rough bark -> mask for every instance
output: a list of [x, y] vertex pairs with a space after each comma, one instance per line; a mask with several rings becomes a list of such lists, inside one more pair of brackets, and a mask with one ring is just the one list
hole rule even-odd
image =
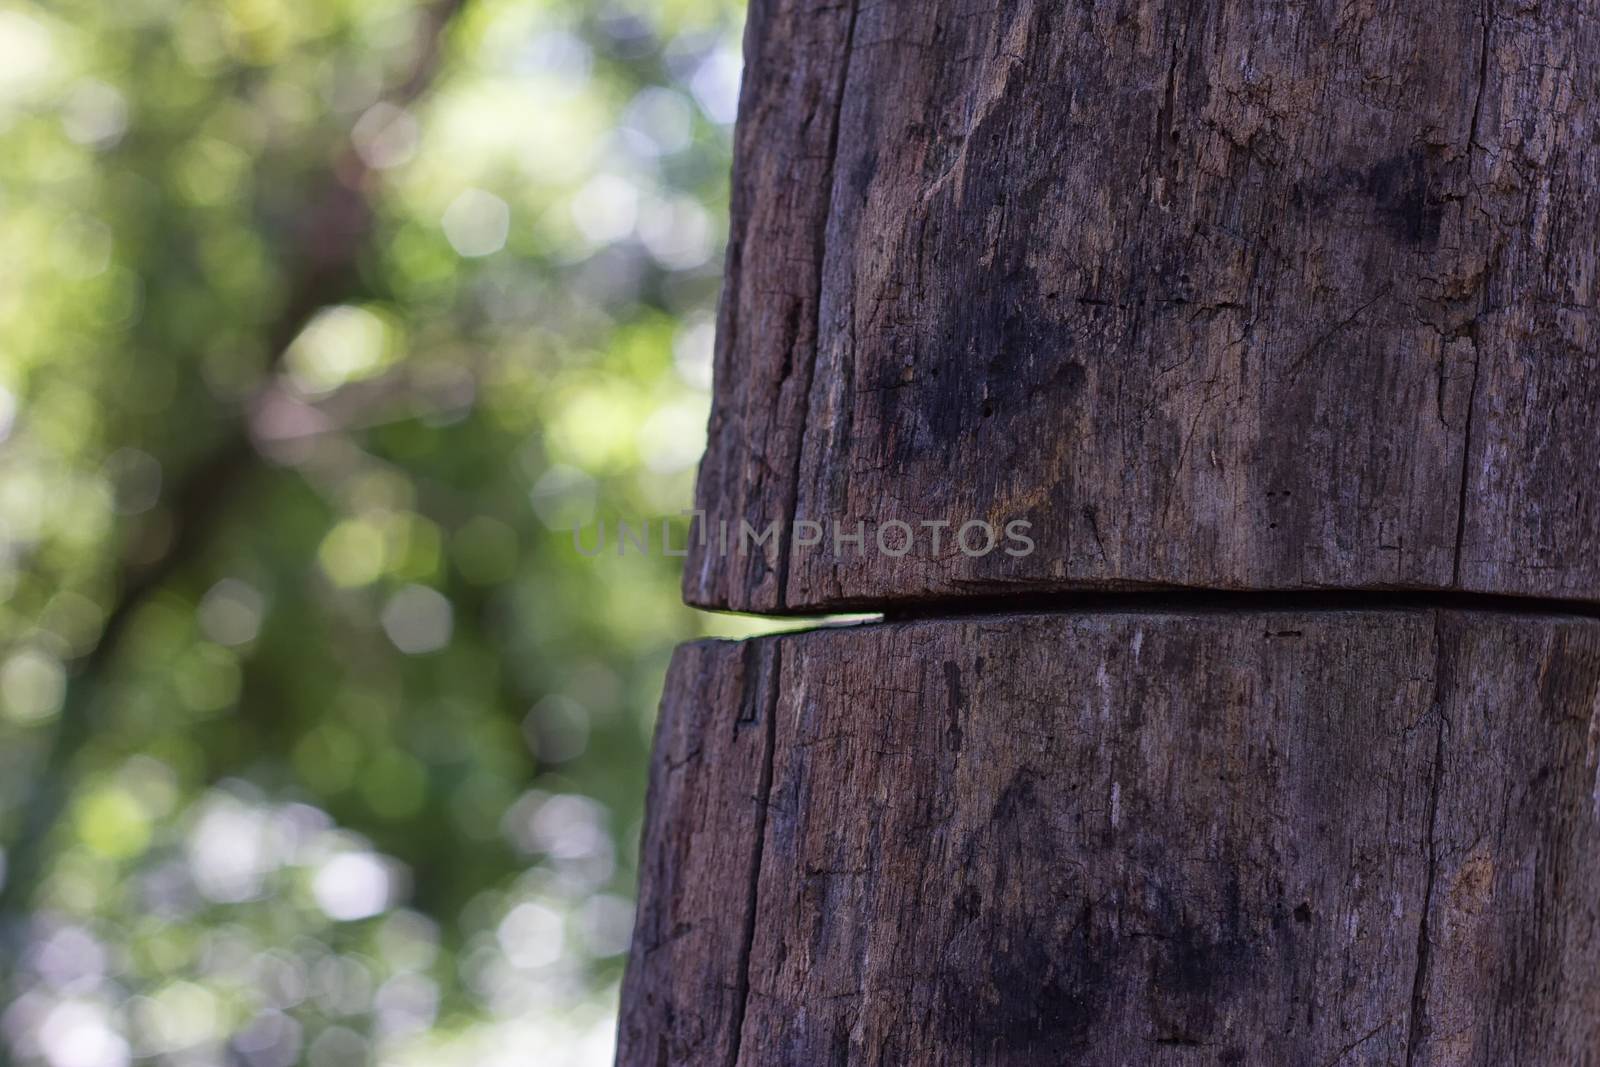
[[686, 570], [686, 597], [701, 606], [784, 613], [1042, 589], [1184, 586], [1220, 589], [1413, 588], [1592, 599], [1600, 595], [1600, 497], [1584, 488], [1600, 456], [1600, 336], [1595, 305], [1600, 243], [1600, 0], [1310, 0], [1201, 0], [1186, 4], [936, 0], [913, 4], [753, 0], [715, 407], [698, 503], [714, 521], [1031, 520], [1038, 549], [1029, 556], [885, 555], [770, 547], [739, 559], [699, 550]]
[[[623, 996], [622, 1065], [1275, 1064], [1483, 1065], [1600, 1063], [1600, 504], [1587, 485], [1600, 458], [1600, 0], [1196, 0], [1192, 3], [929, 0], [918, 4], [752, 0], [713, 415], [698, 497], [707, 532], [779, 524], [785, 535], [743, 554], [713, 534], [692, 550], [684, 591], [699, 606], [785, 614], [852, 607], [889, 612], [889, 623], [681, 650], [668, 684], [652, 774], [638, 925]], [[1032, 553], [934, 551], [921, 522], [1030, 522]], [[795, 519], [849, 532], [899, 519], [917, 531], [911, 552], [794, 542]]]
[[1420, 609], [1340, 612], [1141, 612], [998, 616], [893, 624], [684, 648], [674, 660], [652, 774], [641, 905], [620, 1033], [619, 1064], [1344, 1064], [1589, 1064], [1600, 1046], [1600, 838], [1596, 792], [1600, 622], [1578, 618]]
[[684, 646], [677, 651], [668, 680], [655, 741], [649, 790], [649, 817], [641, 843], [641, 876], [649, 919], [639, 921], [632, 947], [632, 970], [637, 971], [626, 996], [634, 1047], [630, 1062], [661, 1064], [731, 1064], [736, 1058], [747, 994], [745, 969], [731, 962], [741, 960], [752, 937], [753, 903], [763, 841], [773, 753], [779, 642], [750, 642], [742, 646], [710, 643]]
[[[800, 436], [814, 369], [824, 240], [846, 65], [854, 23], [854, 0], [828, 6], [804, 0], [759, 0], [751, 5], [745, 35], [746, 77], [741, 87], [724, 295], [719, 309], [714, 374], [719, 386], [708, 429], [708, 455], [724, 459], [702, 464], [696, 494], [723, 518], [787, 517], [793, 513], [800, 466]], [[760, 610], [776, 610], [783, 598], [785, 557], [757, 553], [738, 581], [748, 582]], [[725, 589], [719, 561], [702, 552], [685, 567], [685, 589]]]

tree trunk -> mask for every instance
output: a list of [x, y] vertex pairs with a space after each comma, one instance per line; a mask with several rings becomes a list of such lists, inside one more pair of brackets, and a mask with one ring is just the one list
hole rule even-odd
[[[1572, 1064], [1600, 1062], [1600, 501], [1588, 488], [1600, 455], [1600, 0], [1091, 3], [752, 0], [711, 434], [698, 497], [706, 518], [684, 575], [691, 604], [753, 612], [886, 611], [882, 625], [682, 649], [670, 674], [652, 775], [638, 929], [623, 998], [621, 1064]], [[957, 530], [1021, 521], [1033, 550], [968, 552]]]

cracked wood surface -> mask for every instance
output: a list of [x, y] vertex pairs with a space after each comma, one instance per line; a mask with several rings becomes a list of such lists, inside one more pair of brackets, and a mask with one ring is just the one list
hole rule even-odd
[[[642, 849], [640, 910], [622, 999], [621, 1065], [997, 1064], [1581, 1064], [1600, 1057], [1600, 618], [1449, 609], [1447, 591], [1600, 600], [1600, 499], [1588, 489], [1599, 456], [1600, 0], [1338, 0], [1048, 5], [1032, 0], [930, 0], [916, 4], [751, 0], [711, 427], [696, 500], [710, 524], [1030, 521], [1031, 555], [911, 552], [901, 557], [772, 544], [746, 555], [693, 545], [684, 590], [693, 605], [770, 613], [907, 606], [1006, 611], [1055, 590], [1278, 590], [1285, 610], [1135, 609], [971, 616], [684, 647], [675, 658], [659, 724]], [[1314, 609], [1309, 590], [1365, 591], [1359, 610]], [[1437, 607], [1378, 607], [1389, 589], [1418, 590]]]
[[1339, 1064], [1476, 1065], [1589, 1063], [1600, 1044], [1600, 843], [1596, 812], [1600, 620], [1421, 609], [1325, 612], [1139, 612], [993, 616], [872, 626], [681, 648], [671, 669], [652, 770], [635, 946], [624, 986], [618, 1062], [626, 1067], [804, 1064]]
[[717, 522], [937, 520], [1031, 520], [1037, 550], [1023, 558], [915, 551], [902, 558], [771, 547], [743, 558], [698, 548], [684, 573], [690, 603], [758, 612], [792, 612], [1060, 588], [1417, 588], [1592, 599], [1600, 597], [1600, 495], [1588, 490], [1600, 449], [1600, 339], [1595, 308], [1600, 239], [1600, 1], [1452, 0], [1422, 5], [1391, 0], [1215, 0], [1049, 5], [1030, 0], [932, 0], [916, 4], [753, 0], [736, 155], [733, 234], [716, 360], [717, 392], [697, 503]]

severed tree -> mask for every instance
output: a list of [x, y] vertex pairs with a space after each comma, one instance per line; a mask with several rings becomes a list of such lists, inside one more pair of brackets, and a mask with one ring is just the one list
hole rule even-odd
[[[686, 563], [686, 599], [705, 608], [772, 614], [882, 613], [881, 623], [680, 649], [669, 678], [653, 762], [635, 943], [623, 995], [619, 1063], [670, 1064], [1585, 1064], [1600, 1058], [1600, 376], [1600, 0], [1199, 0], [1176, 2], [752, 0], [709, 446], [698, 490], [704, 528], [778, 529], [759, 543], [703, 537]], [[1031, 551], [971, 550], [1020, 519]]]

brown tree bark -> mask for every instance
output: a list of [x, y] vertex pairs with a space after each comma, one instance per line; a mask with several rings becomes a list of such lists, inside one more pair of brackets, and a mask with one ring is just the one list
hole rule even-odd
[[[685, 597], [703, 607], [786, 614], [853, 608], [887, 612], [874, 626], [681, 649], [668, 682], [652, 775], [638, 928], [622, 1001], [621, 1064], [1580, 1064], [1600, 1062], [1600, 509], [1589, 483], [1600, 454], [1600, 1], [1197, 0], [1187, 4], [942, 0], [913, 4], [752, 0], [712, 423], [698, 494], [705, 527], [780, 531], [748, 552], [708, 536], [687, 560]], [[1028, 522], [1033, 552], [964, 553], [950, 535], [965, 522]], [[916, 531], [910, 552], [883, 552], [870, 532], [893, 519]], [[793, 536], [797, 519], [827, 531], [816, 546]], [[920, 525], [949, 521], [938, 551]], [[859, 547], [829, 535], [867, 528]]]
[[809, 611], [1050, 588], [1424, 588], [1586, 599], [1600, 598], [1600, 494], [1585, 491], [1600, 454], [1600, 330], [1596, 307], [1600, 218], [1600, 1], [1253, 0], [1063, 4], [1001, 0], [818, 5], [800, 0], [753, 0], [735, 180], [733, 233], [717, 358], [718, 388], [699, 500], [707, 515], [731, 521], [1031, 519], [1039, 550], [1026, 558], [859, 554], [771, 545], [740, 559], [700, 550], [685, 570], [690, 603], [759, 612]]
[[1420, 609], [1334, 612], [1246, 611], [1016, 614], [883, 625], [683, 648], [671, 671], [652, 773], [638, 926], [620, 1033], [623, 1064], [1334, 1064], [1482, 1065], [1591, 1063], [1600, 1042], [1600, 825], [1597, 821], [1595, 704], [1600, 695], [1600, 624], [1586, 618]]

